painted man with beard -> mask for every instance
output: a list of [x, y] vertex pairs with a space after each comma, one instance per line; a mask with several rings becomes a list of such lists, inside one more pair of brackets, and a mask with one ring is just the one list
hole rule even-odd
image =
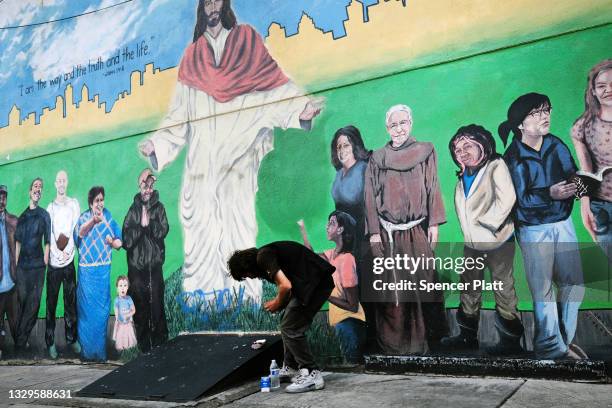
[[4, 348], [4, 342], [6, 334], [4, 323], [4, 316], [6, 315], [14, 342], [16, 342], [16, 335], [19, 313], [19, 308], [17, 290], [15, 286], [16, 278], [15, 237], [15, 232], [17, 224], [17, 218], [6, 210], [8, 191], [6, 185], [0, 185], [0, 359]]
[[64, 170], [60, 170], [56, 176], [55, 185], [57, 194], [55, 200], [50, 203], [47, 208], [51, 221], [51, 232], [49, 266], [47, 270], [46, 325], [45, 339], [49, 355], [52, 359], [56, 359], [58, 355], [55, 343], [56, 310], [60, 287], [63, 286], [64, 315], [65, 336], [66, 342], [76, 354], [80, 354], [81, 348], [77, 340], [76, 285], [76, 274], [74, 264], [75, 248], [73, 232], [80, 215], [80, 205], [76, 199], [67, 196], [68, 182], [68, 175]]
[[[437, 173], [437, 159], [433, 144], [426, 142], [420, 142], [411, 136], [412, 124], [412, 111], [407, 105], [397, 105], [390, 108], [386, 115], [386, 126], [391, 141], [371, 155], [366, 174], [365, 187], [366, 231], [375, 258], [405, 256], [414, 258], [421, 257], [433, 257], [433, 250], [438, 240], [438, 226], [446, 221], [444, 208]], [[400, 291], [388, 290], [377, 295], [376, 321], [378, 345], [385, 354], [423, 354], [437, 347], [441, 338], [447, 334], [448, 329], [441, 291]], [[436, 270], [424, 266], [415, 271], [388, 269], [381, 279], [389, 283], [397, 283], [404, 279], [416, 282], [423, 280], [432, 283], [438, 282]]]
[[29, 336], [37, 320], [45, 276], [45, 271], [49, 258], [49, 248], [51, 224], [50, 217], [47, 211], [39, 206], [43, 188], [43, 179], [37, 178], [32, 181], [29, 192], [30, 200], [29, 205], [19, 217], [15, 235], [16, 245], [17, 271], [17, 284], [20, 307], [20, 315], [15, 346], [16, 351], [23, 351], [26, 347]]
[[123, 246], [127, 252], [129, 287], [129, 294], [134, 302], [136, 310], [134, 320], [138, 344], [143, 352], [149, 351], [153, 347], [160, 345], [168, 339], [168, 333], [164, 305], [164, 294], [163, 265], [165, 258], [165, 245], [164, 240], [169, 231], [168, 223], [164, 206], [159, 200], [159, 192], [153, 189], [156, 178], [149, 169], [144, 169], [138, 177], [138, 183], [140, 191], [134, 198], [134, 202], [129, 209], [123, 224]]
[[311, 129], [313, 118], [320, 113], [320, 106], [303, 96], [303, 91], [288, 78], [269, 54], [260, 35], [250, 26], [237, 23], [229, 0], [199, 0], [193, 43], [186, 48], [179, 69], [178, 82], [168, 114], [156, 133], [140, 145], [140, 152], [150, 160], [154, 170], [162, 170], [176, 159], [183, 147], [188, 146], [180, 198], [180, 215], [184, 236], [183, 288], [188, 294], [200, 290], [212, 297], [220, 293], [244, 292], [244, 297], [259, 303], [262, 295], [262, 285], [259, 279], [248, 279], [244, 282], [237, 282], [229, 278], [225, 261], [235, 249], [252, 247], [256, 244], [257, 226], [255, 211], [255, 197], [258, 187], [257, 179], [259, 167], [265, 155], [273, 149], [274, 127]]

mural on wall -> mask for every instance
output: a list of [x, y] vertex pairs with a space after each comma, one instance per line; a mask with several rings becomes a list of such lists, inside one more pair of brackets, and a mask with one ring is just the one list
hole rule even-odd
[[66, 343], [76, 352], [80, 353], [80, 345], [77, 339], [76, 286], [76, 271], [74, 265], [76, 250], [73, 232], [76, 226], [81, 213], [78, 200], [68, 196], [69, 177], [66, 171], [60, 170], [57, 174], [55, 179], [56, 197], [47, 207], [51, 222], [50, 241], [50, 250], [49, 261], [47, 265], [46, 290], [46, 317], [45, 340], [51, 357], [56, 359], [58, 355], [55, 340], [56, 311], [60, 288], [63, 288], [64, 331]]
[[15, 350], [19, 351], [27, 347], [28, 338], [37, 321], [45, 278], [45, 273], [49, 258], [50, 226], [50, 218], [48, 212], [39, 206], [43, 191], [43, 181], [40, 177], [31, 182], [29, 192], [29, 205], [19, 216], [15, 233], [15, 257], [17, 261], [16, 280], [20, 310], [18, 324], [16, 328]]
[[[557, 137], [550, 133], [552, 104], [548, 96], [536, 93], [530, 93], [521, 96], [512, 103], [508, 111], [508, 119], [499, 125], [499, 134], [505, 145], [511, 130], [514, 136], [504, 155], [516, 191], [517, 201], [515, 213], [515, 221], [527, 279], [534, 303], [535, 332], [534, 351], [538, 357], [552, 359], [574, 353], [578, 355], [584, 354], [577, 345], [573, 344], [579, 307], [584, 295], [582, 267], [575, 229], [570, 217], [577, 185], [570, 180], [578, 169], [567, 146]], [[552, 288], [553, 282], [558, 288], [557, 294]]]
[[[228, 277], [226, 264], [228, 256], [237, 248], [254, 246], [257, 235], [255, 208], [258, 169], [265, 155], [273, 149], [273, 127], [311, 129], [313, 118], [319, 114], [321, 105], [303, 96], [302, 91], [287, 77], [269, 54], [260, 36], [248, 25], [238, 24], [229, 0], [205, 0], [199, 2], [193, 41], [187, 48], [181, 62], [175, 95], [161, 128], [140, 146], [141, 153], [149, 158], [154, 169], [162, 170], [175, 159], [185, 144], [188, 150], [181, 192], [180, 213], [184, 243], [183, 285], [186, 292], [204, 293], [232, 288], [235, 283]], [[259, 304], [262, 294], [261, 281], [246, 280], [244, 293], [245, 297]]]
[[88, 193], [88, 200], [89, 210], [82, 213], [74, 229], [74, 236], [79, 255], [77, 297], [77, 326], [79, 343], [82, 348], [81, 355], [86, 360], [106, 360], [106, 347], [107, 327], [111, 302], [110, 287], [110, 276], [113, 250], [119, 250], [122, 246], [122, 231], [105, 205], [106, 193], [103, 186], [93, 186]]
[[159, 192], [153, 188], [157, 178], [148, 167], [142, 171], [138, 178], [139, 193], [134, 196], [134, 200], [124, 219], [122, 232], [123, 240], [123, 246], [127, 253], [129, 292], [136, 308], [136, 312], [133, 317], [138, 341], [142, 350], [147, 351], [152, 347], [167, 341], [168, 332], [164, 306], [164, 291], [163, 266], [165, 259], [165, 239], [169, 231], [169, 225], [164, 205], [160, 201]]
[[7, 210], [8, 194], [8, 189], [6, 185], [0, 185], [0, 258], [2, 267], [0, 270], [0, 358], [5, 348], [5, 342], [6, 332], [5, 321], [8, 322], [9, 329], [12, 336], [13, 343], [16, 344], [17, 338], [17, 328], [19, 321], [19, 306], [18, 291], [15, 283], [17, 279], [16, 273], [15, 240], [15, 233], [17, 225], [17, 217], [11, 214]]
[[[612, 146], [611, 142], [612, 128], [612, 59], [607, 59], [593, 67], [588, 74], [584, 99], [585, 103], [585, 111], [576, 121], [571, 131], [572, 141], [574, 145], [581, 170], [599, 176], [598, 184], [590, 182], [592, 188], [586, 191], [581, 189], [579, 193], [581, 197], [581, 213], [584, 226], [594, 241], [598, 242], [607, 255], [608, 259], [612, 259], [611, 245], [612, 241], [612, 174], [610, 170], [612, 165]], [[577, 179], [578, 186], [585, 186]]]
[[[610, 247], [610, 137], [612, 77], [609, 49], [612, 16], [610, 0], [533, 4], [527, 0], [492, 6], [487, 0], [464, 0], [445, 3], [376, 0], [272, 1], [255, 6], [251, 0], [91, 1], [78, 5], [58, 1], [43, 7], [36, 2], [0, 2], [0, 82], [0, 185], [1, 249], [0, 300], [19, 351], [38, 341], [30, 335], [38, 317], [46, 315], [45, 352], [53, 359], [67, 351], [89, 360], [107, 359], [109, 313], [115, 313], [114, 347], [122, 352], [137, 346], [145, 352], [185, 330], [276, 330], [278, 318], [265, 313], [275, 289], [256, 278], [237, 283], [228, 273], [227, 260], [233, 251], [283, 240], [301, 240], [335, 267], [326, 321], [313, 323], [320, 345], [337, 345], [346, 361], [359, 362], [365, 349], [397, 354], [486, 350], [490, 355], [535, 355], [542, 358], [584, 358], [579, 309], [610, 309]], [[27, 208], [14, 236], [6, 204], [7, 190], [11, 190], [11, 208]], [[56, 194], [42, 210], [42, 182], [38, 177], [55, 180]], [[476, 268], [448, 267], [437, 260], [481, 259]], [[582, 171], [602, 174], [600, 185], [576, 170], [570, 139]], [[479, 343], [489, 326], [497, 330], [497, 344]], [[503, 158], [496, 152], [496, 138], [509, 146]], [[536, 337], [523, 313], [534, 311]], [[478, 326], [492, 308], [493, 325]], [[410, 273], [397, 260], [417, 261]], [[577, 251], [592, 238], [601, 246]], [[79, 217], [79, 203], [87, 199], [88, 207]], [[573, 226], [581, 215], [585, 228]], [[57, 303], [61, 284], [65, 301]], [[459, 333], [448, 329], [456, 320]], [[56, 327], [56, 313], [65, 319]], [[551, 99], [556, 110], [551, 123]]]
[[[515, 289], [513, 264], [515, 256], [514, 224], [511, 216], [516, 200], [516, 196], [508, 167], [496, 149], [496, 143], [491, 133], [482, 126], [473, 124], [459, 128], [450, 141], [449, 147], [453, 160], [459, 168], [454, 200], [455, 210], [460, 223], [464, 239], [464, 258], [485, 258], [483, 266], [464, 271], [459, 280], [464, 284], [484, 279], [485, 266], [490, 272], [492, 280], [502, 282], [504, 290], [494, 290], [496, 315], [495, 324], [499, 337], [498, 343], [487, 350], [492, 355], [512, 354], [522, 351], [520, 340], [524, 332], [517, 308], [518, 300]], [[479, 348], [478, 331], [483, 289], [465, 285], [470, 288], [462, 291], [456, 319], [459, 327], [459, 335], [442, 339], [442, 345], [451, 349], [477, 350]]]

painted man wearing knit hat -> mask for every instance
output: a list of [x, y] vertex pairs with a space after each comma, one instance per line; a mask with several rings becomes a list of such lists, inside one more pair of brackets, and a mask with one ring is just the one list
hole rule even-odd
[[134, 301], [136, 312], [134, 319], [138, 344], [143, 352], [149, 351], [153, 347], [160, 345], [168, 339], [168, 333], [164, 308], [164, 284], [162, 267], [165, 259], [165, 245], [164, 240], [168, 233], [169, 229], [165, 208], [159, 200], [159, 192], [153, 189], [156, 177], [149, 168], [142, 170], [138, 178], [139, 193], [135, 195], [133, 203], [129, 209], [123, 224], [123, 246], [127, 252], [129, 286], [129, 294]]

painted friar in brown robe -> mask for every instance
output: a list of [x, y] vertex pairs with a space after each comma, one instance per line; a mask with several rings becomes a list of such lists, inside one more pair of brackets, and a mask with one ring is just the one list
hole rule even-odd
[[[379, 233], [382, 243], [371, 243], [375, 257], [393, 257], [397, 255], [413, 257], [434, 257], [433, 251], [428, 239], [428, 228], [447, 222], [438, 181], [436, 153], [432, 144], [419, 142], [410, 136], [401, 146], [395, 148], [391, 142], [373, 153], [368, 165], [365, 185], [366, 231], [369, 237]], [[378, 292], [377, 315], [377, 342], [382, 351], [389, 354], [427, 353], [448, 331], [442, 292], [431, 292], [398, 290]], [[437, 282], [436, 270], [421, 268], [411, 275], [410, 271], [394, 269], [383, 272], [379, 277], [385, 282], [399, 282], [404, 279], [415, 282], [418, 289], [418, 281]]]

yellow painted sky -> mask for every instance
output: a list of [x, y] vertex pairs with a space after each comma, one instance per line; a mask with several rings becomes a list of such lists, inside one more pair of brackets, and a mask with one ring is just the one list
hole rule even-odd
[[[100, 131], [143, 119], [149, 117], [161, 117], [166, 113], [168, 104], [177, 79], [177, 68], [162, 71], [158, 69], [154, 70], [152, 65], [147, 65], [144, 74], [138, 71], [131, 73], [131, 93], [122, 92], [115, 103], [111, 112], [107, 114], [105, 104], [99, 104], [98, 95], [90, 95], [86, 87], [78, 90], [82, 95], [81, 104], [77, 107], [72, 103], [74, 90], [72, 85], [68, 85], [63, 96], [58, 96], [54, 107], [44, 109], [40, 119], [40, 124], [35, 125], [33, 113], [20, 123], [18, 107], [14, 106], [9, 115], [9, 125], [0, 129], [0, 162], [10, 161], [10, 153], [16, 150], [24, 149], [44, 143]], [[65, 116], [63, 110], [63, 101], [67, 101]], [[118, 133], [115, 137], [125, 136]], [[142, 74], [143, 85], [140, 84]]]
[[[334, 40], [330, 32], [326, 34], [316, 28], [307, 16], [302, 17], [297, 35], [286, 37], [284, 30], [276, 24], [271, 26], [266, 44], [282, 68], [299, 84], [315, 92], [320, 86], [345, 84], [355, 80], [400, 70], [429, 57], [442, 59], [463, 56], [472, 49], [512, 45], [518, 42], [571, 29], [581, 28], [612, 21], [612, 0], [410, 0], [406, 8], [398, 1], [382, 2], [369, 8], [369, 22], [363, 22], [362, 5], [354, 0], [348, 9], [349, 18], [345, 23], [347, 36]], [[97, 98], [77, 108], [68, 103], [65, 119], [60, 108], [46, 110], [36, 126], [32, 115], [19, 124], [17, 107], [12, 108], [10, 125], [0, 129], [0, 162], [11, 161], [7, 156], [10, 152], [90, 132], [119, 127], [123, 124], [151, 118], [151, 130], [156, 126], [167, 109], [177, 75], [177, 68], [152, 72], [152, 66], [147, 66], [142, 87], [138, 72], [132, 74], [132, 94], [123, 93], [115, 104], [111, 113], [105, 113], [105, 106], [99, 106]], [[63, 100], [72, 101], [72, 88], [68, 88]], [[62, 97], [58, 97], [59, 107], [62, 103]]]
[[373, 74], [398, 70], [421, 58], [440, 53], [458, 57], [479, 42], [482, 47], [498, 42], [505, 46], [512, 45], [518, 36], [537, 38], [539, 34], [550, 35], [556, 33], [555, 26], [573, 22], [581, 28], [612, 21], [612, 0], [410, 0], [405, 8], [397, 1], [382, 2], [369, 8], [370, 22], [363, 23], [361, 4], [355, 1], [348, 7], [349, 20], [345, 22], [347, 36], [333, 41], [330, 33], [325, 34], [315, 28], [308, 16], [303, 16], [299, 29], [299, 34], [287, 38], [283, 29], [277, 23], [271, 26], [267, 44], [272, 53], [286, 72], [290, 73], [295, 81], [305, 86], [341, 80], [350, 74], [366, 70]]

